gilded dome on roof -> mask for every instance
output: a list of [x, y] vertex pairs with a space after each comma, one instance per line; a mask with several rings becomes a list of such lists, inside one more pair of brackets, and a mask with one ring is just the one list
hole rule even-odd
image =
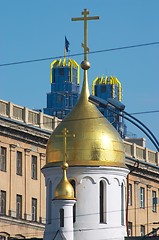
[[[121, 138], [116, 130], [100, 112], [94, 104], [88, 101], [89, 94], [87, 76], [87, 70], [84, 70], [84, 80], [81, 94], [78, 102], [70, 113], [66, 117], [57, 127], [53, 132], [48, 141], [46, 152], [46, 163], [45, 167], [54, 166], [61, 166], [63, 161], [64, 155], [64, 138], [59, 136], [65, 127], [69, 131], [69, 135], [67, 137], [67, 163], [71, 166], [108, 166], [125, 167], [125, 157], [123, 143]], [[71, 136], [75, 133], [75, 137]]]
[[63, 176], [61, 180], [57, 186], [54, 193], [54, 199], [67, 199], [71, 200], [69, 199], [75, 200], [74, 194], [74, 190], [72, 185], [71, 184], [68, 180], [67, 178], [66, 171], [68, 168], [68, 164], [66, 163], [62, 165], [63, 172]]

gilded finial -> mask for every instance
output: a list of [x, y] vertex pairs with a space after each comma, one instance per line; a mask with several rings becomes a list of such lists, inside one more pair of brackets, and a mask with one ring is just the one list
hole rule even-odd
[[63, 149], [64, 154], [63, 163], [61, 167], [63, 171], [63, 176], [60, 182], [57, 186], [54, 193], [55, 199], [75, 199], [74, 194], [74, 190], [70, 182], [68, 181], [67, 176], [68, 163], [67, 162], [67, 153], [66, 149], [67, 143], [67, 137], [73, 136], [74, 137], [76, 136], [73, 134], [68, 134], [69, 131], [65, 128], [64, 128], [61, 135], [57, 135], [56, 137], [63, 137], [64, 141], [64, 151]]
[[88, 60], [88, 54], [89, 50], [88, 45], [87, 26], [87, 21], [90, 20], [95, 20], [99, 19], [99, 16], [93, 16], [91, 17], [87, 16], [91, 13], [86, 9], [84, 9], [84, 11], [82, 13], [83, 17], [76, 18], [72, 18], [72, 21], [83, 21], [84, 23], [84, 43], [82, 43], [82, 46], [84, 50], [84, 59], [81, 63], [81, 67], [84, 71], [84, 78], [83, 85], [81, 93], [80, 100], [78, 101], [85, 100], [85, 98], [88, 102], [89, 91], [88, 86], [87, 74], [87, 70], [90, 68], [90, 64]]

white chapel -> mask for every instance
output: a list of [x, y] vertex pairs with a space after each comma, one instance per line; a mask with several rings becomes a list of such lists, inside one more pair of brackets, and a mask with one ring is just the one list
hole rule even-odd
[[44, 235], [44, 240], [97, 240], [116, 239], [123, 240], [126, 235], [126, 214], [125, 210], [126, 200], [126, 178], [129, 172], [125, 164], [124, 146], [121, 138], [115, 129], [100, 112], [94, 104], [89, 101], [88, 77], [87, 74], [90, 67], [87, 54], [89, 50], [87, 44], [87, 21], [97, 19], [97, 17], [88, 17], [89, 13], [85, 8], [82, 13], [84, 17], [72, 19], [76, 21], [80, 20], [84, 20], [84, 44], [82, 44], [84, 51], [84, 59], [81, 64], [84, 73], [83, 78], [83, 84], [81, 94], [78, 102], [73, 109], [54, 131], [51, 136], [48, 142], [46, 152], [46, 164], [42, 170], [45, 177], [46, 187], [46, 218], [47, 220]]

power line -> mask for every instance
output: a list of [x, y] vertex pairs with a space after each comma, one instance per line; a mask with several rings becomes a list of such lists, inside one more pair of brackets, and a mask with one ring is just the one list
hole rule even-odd
[[[77, 219], [79, 217], [94, 216], [99, 216], [100, 214], [99, 212], [95, 212], [93, 213], [88, 213], [76, 215]], [[11, 221], [11, 223], [9, 218], [9, 221], [8, 219], [9, 223], [3, 224], [2, 223], [1, 227], [5, 227], [13, 225], [17, 225], [19, 223]], [[122, 210], [120, 208], [119, 210], [115, 210], [107, 211], [103, 212], [106, 214], [118, 213], [120, 212], [121, 214]], [[141, 207], [133, 207], [128, 210], [130, 213], [130, 211], [134, 211], [137, 210], [135, 211], [141, 210]], [[151, 206], [145, 206], [144, 210], [148, 210], [152, 209], [152, 206], [154, 205], [149, 205]], [[61, 218], [57, 217], [55, 218], [53, 218], [49, 219], [49, 220], [53, 221], [54, 220], [58, 220]], [[68, 216], [64, 218], [67, 218], [65, 219], [71, 218], [73, 217]], [[37, 223], [39, 222], [29, 221], [32, 223]], [[154, 224], [153, 222], [149, 222], [148, 224]], [[139, 222], [138, 224], [134, 224], [133, 226], [138, 226]], [[46, 223], [48, 220], [48, 218], [47, 220], [46, 218]], [[33, 233], [29, 233], [27, 234], [31, 234]], [[41, 230], [43, 230], [42, 227]], [[86, 228], [85, 230], [87, 230]]]
[[[100, 50], [92, 51], [88, 53], [89, 55], [92, 54], [107, 52], [112, 51], [122, 50], [134, 48], [144, 47], [148, 46], [157, 45], [159, 44], [159, 41], [157, 41], [155, 42], [145, 43], [133, 45], [118, 47], [106, 49]], [[26, 60], [19, 61], [7, 63], [4, 63], [0, 64], [0, 67], [10, 66], [15, 65], [31, 63], [36, 62], [40, 62], [45, 61], [52, 60], [60, 58], [62, 58], [65, 56], [63, 55], [60, 56], [50, 57], [36, 59]], [[83, 53], [77, 53], [73, 54], [70, 54], [69, 57], [80, 56], [85, 54]]]
[[141, 114], [139, 115], [143, 114], [156, 113], [158, 113], [159, 111], [159, 110], [154, 110], [150, 111], [140, 112], [130, 113], [130, 115], [138, 115]]

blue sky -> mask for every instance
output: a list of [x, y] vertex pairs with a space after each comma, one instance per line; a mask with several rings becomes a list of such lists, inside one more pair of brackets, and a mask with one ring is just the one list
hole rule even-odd
[[[51, 57], [62, 56], [64, 52], [64, 37], [66, 35], [70, 43], [70, 54], [82, 53], [81, 43], [83, 42], [83, 22], [71, 22], [71, 17], [80, 17], [84, 8], [87, 8], [92, 16], [96, 15], [100, 15], [100, 20], [93, 21], [89, 21], [88, 26], [88, 44], [91, 51], [106, 49], [159, 41], [159, 1], [157, 0], [93, 0], [69, 0], [65, 1], [45, 0], [22, 0], [2, 0], [0, 7], [0, 64], [34, 59]], [[151, 46], [92, 54], [88, 57], [91, 64], [89, 72], [89, 79], [90, 91], [92, 82], [97, 76], [106, 75], [114, 75], [121, 81], [123, 88], [123, 102], [126, 106], [126, 111], [130, 113], [135, 112], [154, 110], [159, 110], [159, 45]], [[13, 102], [13, 103], [30, 108], [42, 108], [46, 107], [46, 93], [50, 91], [49, 74], [49, 69], [50, 61], [38, 62], [4, 67], [0, 67], [0, 99]], [[148, 126], [155, 134], [159, 140], [159, 125], [158, 127], [159, 112], [152, 114], [145, 114], [136, 116]], [[128, 130], [137, 134], [138, 138], [144, 136], [139, 130], [128, 124]], [[83, 60], [81, 55], [73, 58], [79, 63]], [[81, 84], [82, 82], [82, 71], [81, 73]]]

